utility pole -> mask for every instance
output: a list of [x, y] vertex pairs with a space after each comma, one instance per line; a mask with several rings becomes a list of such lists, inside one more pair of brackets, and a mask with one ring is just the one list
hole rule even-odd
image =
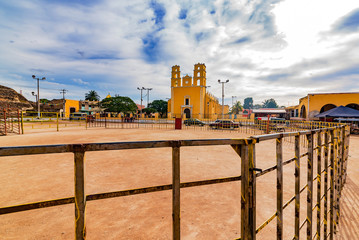
[[63, 119], [66, 115], [65, 102], [66, 101], [65, 98], [65, 93], [69, 90], [63, 89], [61, 89], [60, 92], [61, 93], [63, 94]]
[[144, 88], [142, 89], [147, 90], [147, 109], [149, 106], [149, 91], [154, 90], [151, 88]]
[[34, 75], [32, 75], [32, 78], [37, 80], [37, 97], [38, 113], [38, 118], [40, 118], [40, 102], [39, 87], [39, 80], [46, 80], [46, 78], [44, 77], [40, 78], [36, 78], [36, 76]]
[[140, 90], [141, 98], [140, 113], [140, 119], [142, 116], [142, 104], [143, 98], [142, 91], [146, 89], [143, 87], [141, 88], [137, 87], [138, 90]]
[[228, 78], [226, 81], [221, 82], [220, 78], [219, 80], [218, 78], [218, 83], [222, 84], [222, 119], [224, 119], [224, 84], [229, 82]]

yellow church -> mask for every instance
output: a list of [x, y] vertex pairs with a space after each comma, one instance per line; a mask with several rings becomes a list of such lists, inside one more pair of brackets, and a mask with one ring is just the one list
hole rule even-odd
[[[219, 102], [219, 100], [207, 91], [208, 86], [206, 84], [206, 65], [199, 63], [194, 65], [193, 78], [187, 75], [181, 78], [180, 66], [176, 65], [172, 67], [171, 78], [171, 97], [168, 101], [168, 115], [170, 118], [179, 117], [186, 118], [211, 119], [215, 119], [222, 116], [222, 106]], [[224, 114], [228, 114], [229, 110], [229, 105], [224, 105]]]

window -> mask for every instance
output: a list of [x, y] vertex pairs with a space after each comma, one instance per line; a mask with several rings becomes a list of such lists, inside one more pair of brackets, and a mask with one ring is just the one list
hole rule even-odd
[[189, 99], [187, 97], [185, 100], [185, 105], [189, 105]]

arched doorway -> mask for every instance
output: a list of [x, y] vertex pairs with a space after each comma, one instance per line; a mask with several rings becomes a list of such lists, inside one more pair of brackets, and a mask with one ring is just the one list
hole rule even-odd
[[306, 109], [304, 105], [301, 107], [300, 116], [302, 118], [306, 118]]
[[187, 118], [191, 118], [191, 114], [190, 109], [186, 108], [184, 111], [184, 113], [186, 117]]
[[329, 110], [338, 107], [336, 105], [332, 104], [327, 104], [325, 105], [321, 108], [320, 113], [325, 112]]
[[359, 110], [359, 104], [352, 103], [345, 106], [351, 108], [353, 109], [358, 110]]

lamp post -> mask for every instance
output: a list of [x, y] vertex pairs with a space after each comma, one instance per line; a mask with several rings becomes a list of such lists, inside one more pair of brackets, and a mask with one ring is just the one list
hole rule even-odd
[[222, 84], [222, 119], [224, 119], [224, 84], [229, 82], [228, 78], [227, 80], [222, 82], [219, 78], [218, 80], [218, 83]]
[[140, 119], [142, 116], [142, 106], [143, 96], [142, 98], [143, 94], [142, 96], [142, 91], [146, 89], [143, 87], [141, 88], [137, 87], [138, 91], [139, 89], [141, 93], [141, 98], [140, 113]]
[[37, 94], [34, 93], [36, 92], [32, 92], [32, 95], [35, 96], [36, 102], [37, 104]]
[[40, 118], [40, 102], [39, 87], [39, 80], [46, 80], [46, 78], [44, 77], [40, 78], [36, 78], [36, 76], [34, 75], [32, 75], [32, 78], [37, 80], [37, 97], [38, 113], [38, 118]]

